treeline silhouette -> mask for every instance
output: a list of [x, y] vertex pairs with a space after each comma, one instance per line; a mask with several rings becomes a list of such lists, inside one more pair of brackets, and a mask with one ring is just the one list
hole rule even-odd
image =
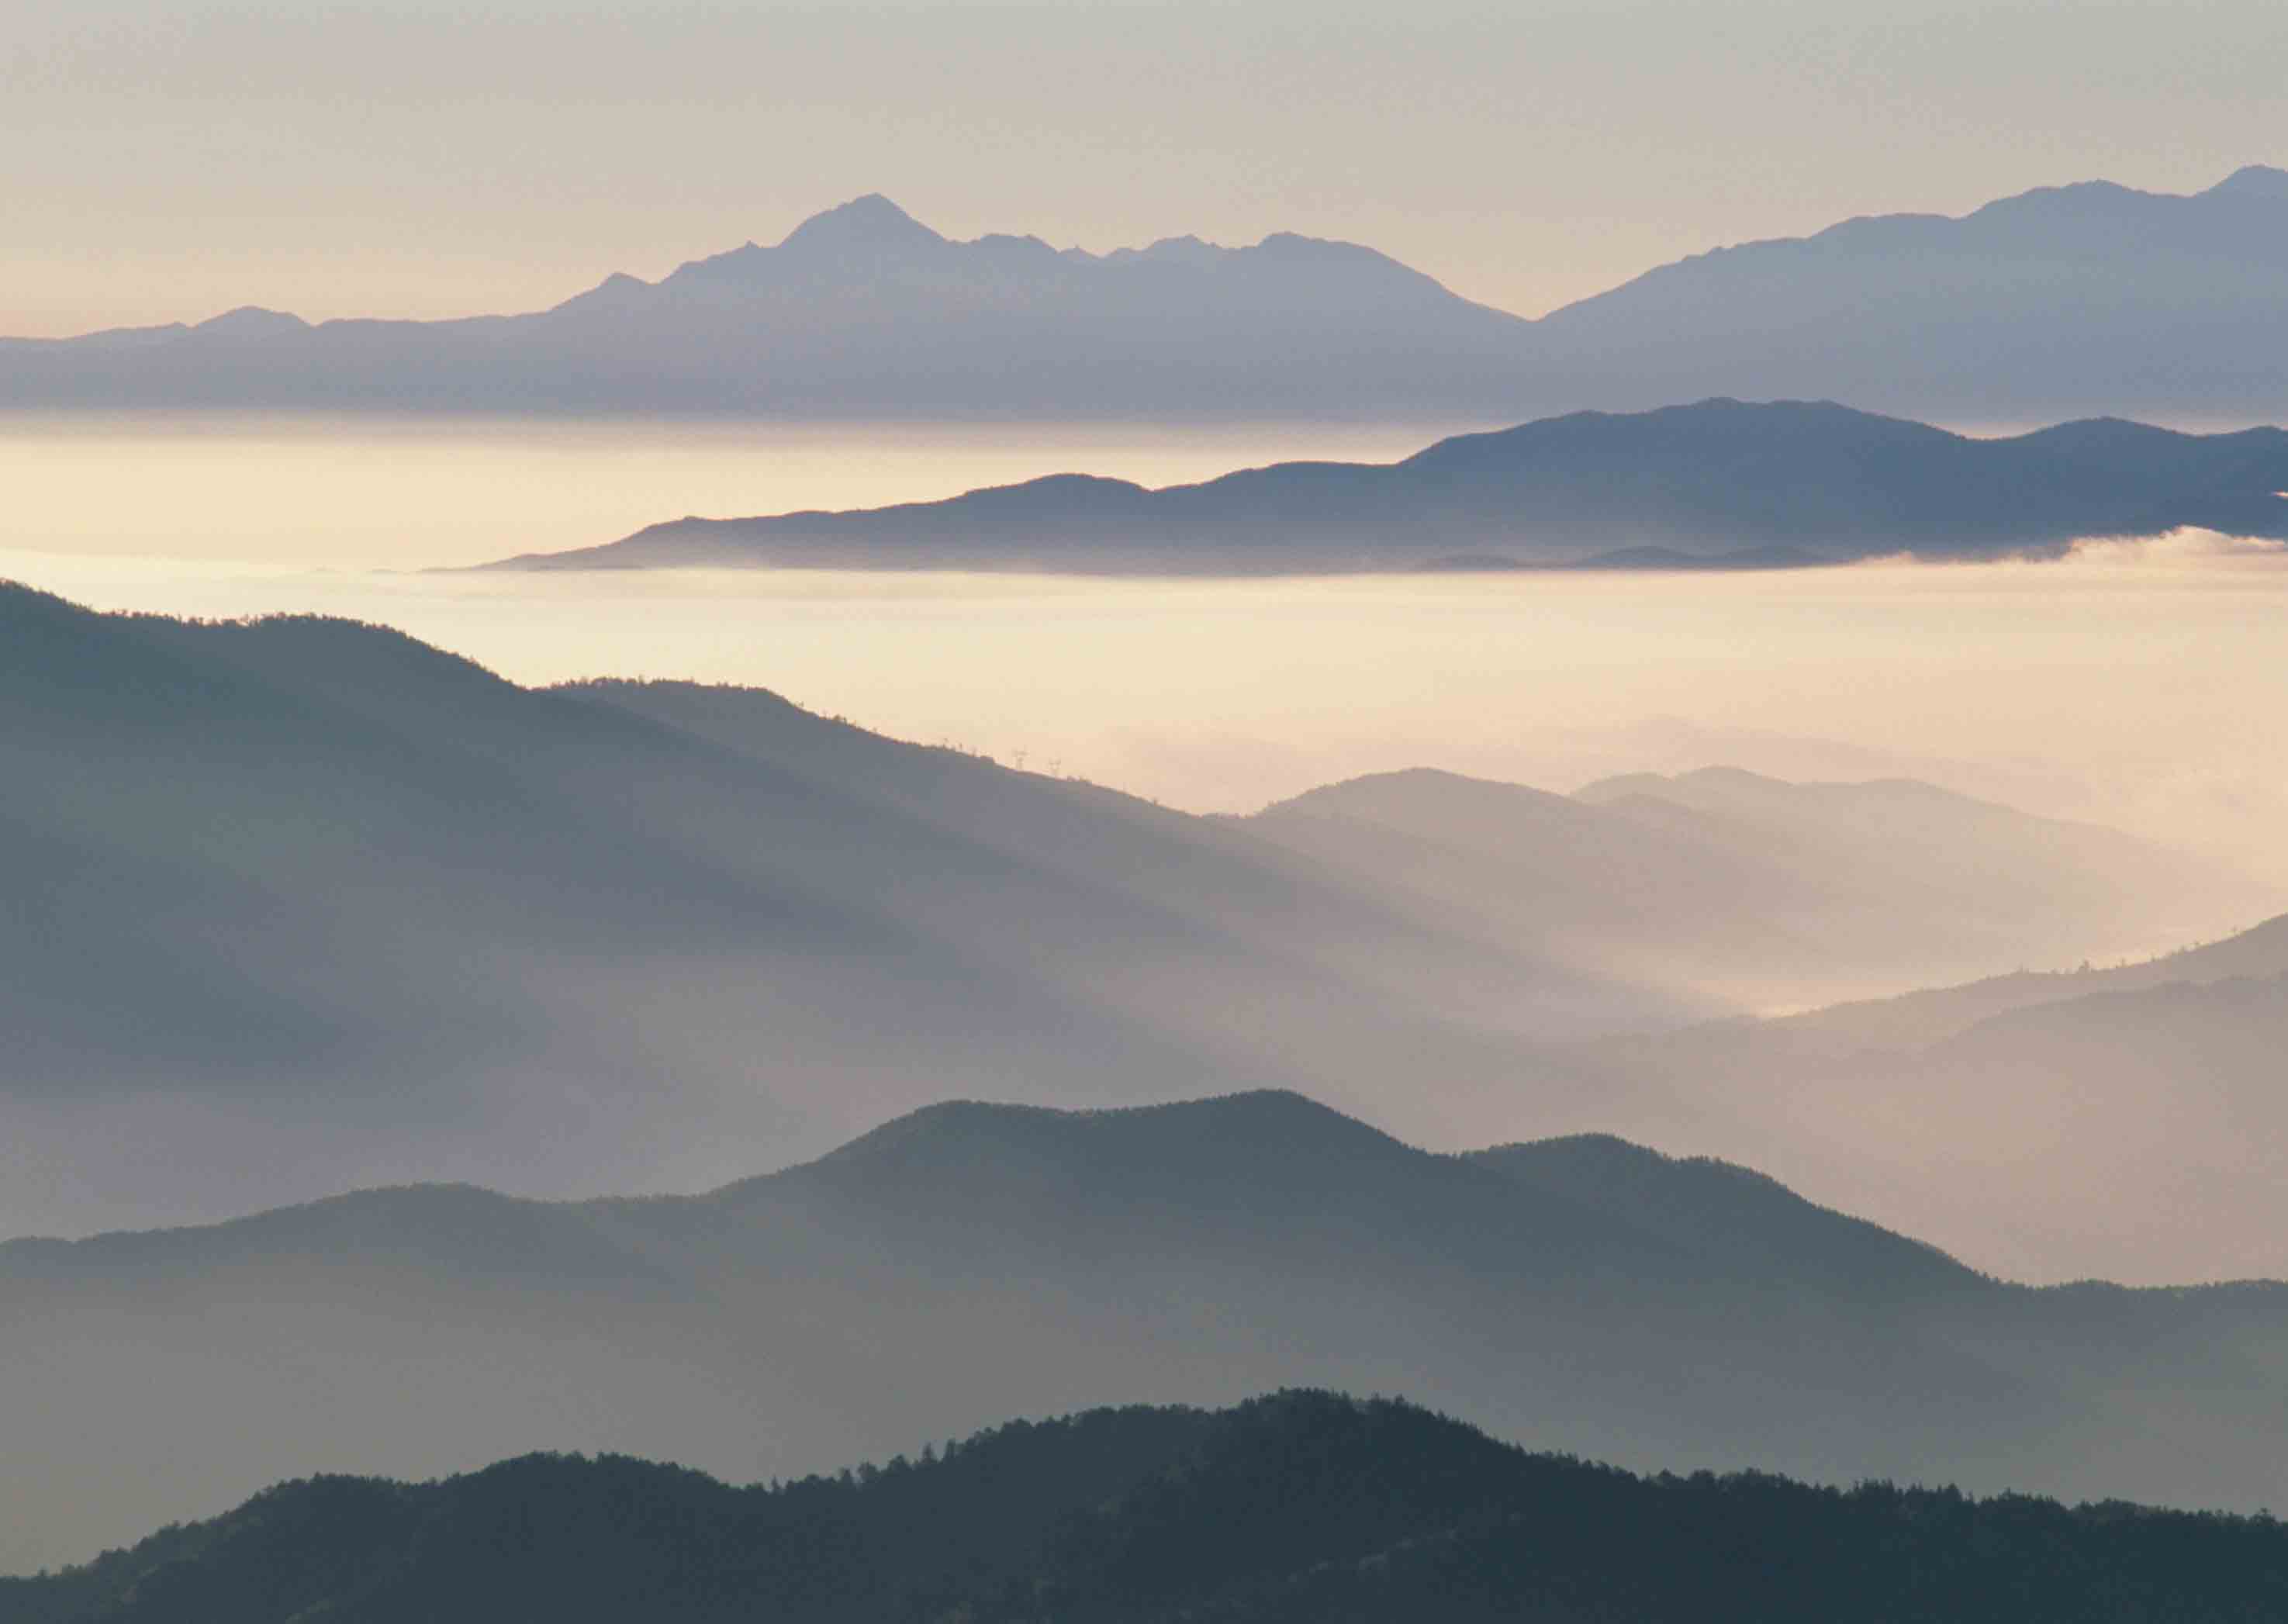
[[170, 1530], [64, 1574], [0, 1581], [0, 1616], [12, 1624], [260, 1624], [644, 1620], [666, 1624], [793, 1618], [816, 1624], [1108, 1624], [1510, 1620], [2126, 1624], [2133, 1620], [2275, 1620], [2288, 1616], [2288, 1531], [2273, 1520], [1867, 1485], [1844, 1492], [1758, 1474], [1646, 1477], [1517, 1448], [1404, 1402], [1292, 1390], [1220, 1412], [1137, 1406], [1004, 1426], [922, 1457], [786, 1484], [734, 1489], [702, 1474], [625, 1458], [535, 1455], [430, 1485], [325, 1477], [276, 1486], [219, 1519]]

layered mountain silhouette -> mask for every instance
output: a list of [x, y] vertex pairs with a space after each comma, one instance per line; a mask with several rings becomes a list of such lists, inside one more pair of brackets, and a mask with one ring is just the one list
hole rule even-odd
[[1605, 1137], [1557, 1138], [1458, 1155], [1427, 1154], [1293, 1093], [1259, 1092], [1161, 1107], [1082, 1113], [969, 1103], [926, 1107], [813, 1162], [695, 1197], [536, 1204], [457, 1186], [376, 1190], [216, 1226], [0, 1246], [0, 1409], [9, 1416], [8, 1566], [81, 1558], [127, 1531], [218, 1511], [275, 1478], [348, 1469], [421, 1477], [541, 1447], [636, 1452], [748, 1479], [894, 1454], [1013, 1414], [1054, 1412], [1145, 1393], [1160, 1402], [1225, 1403], [1283, 1382], [1408, 1393], [1526, 1444], [1643, 1466], [1757, 1466], [1838, 1482], [1878, 1476], [2226, 1508], [2278, 1503], [2277, 1367], [2288, 1343], [2288, 1287], [2035, 1289], [2000, 1283], [1895, 1233], [1815, 1206], [1741, 1167], [1672, 1159]]
[[[1730, 768], [1711, 768], [1669, 777], [1642, 773], [1594, 782], [1569, 796], [1425, 769], [1372, 775], [1312, 790], [1244, 820], [1247, 829], [1350, 872], [1378, 877], [1418, 911], [1428, 905], [1465, 928], [1514, 947], [1552, 946], [1626, 976], [1671, 984], [1683, 964], [1696, 964], [1702, 986], [1719, 965], [1731, 997], [1752, 1009], [1799, 1004], [1847, 994], [1831, 974], [1839, 951], [1892, 987], [1939, 982], [1966, 951], [1997, 963], [2042, 962], [2043, 935], [2061, 926], [2102, 957], [2132, 923], [2119, 910], [2123, 896], [2176, 893], [2189, 904], [2207, 891], [2222, 907], [2234, 906], [2199, 866], [2111, 830], [2038, 818], [1912, 780], [1795, 784]], [[2229, 893], [2245, 908], [2261, 894], [2234, 882]], [[2085, 875], [2105, 873], [2121, 890], [2092, 891]]]
[[2194, 196], [2149, 194], [2101, 181], [2036, 190], [1958, 218], [1902, 214], [1847, 221], [1815, 235], [1729, 247], [1670, 265], [1532, 322], [1472, 303], [1371, 249], [1280, 234], [1236, 250], [1182, 237], [1100, 256], [1010, 234], [951, 242], [874, 195], [810, 218], [782, 242], [695, 259], [655, 284], [620, 273], [545, 312], [432, 322], [358, 320], [312, 323], [250, 307], [205, 321], [48, 341], [0, 340], [0, 405], [551, 412], [684, 410], [819, 416], [1512, 417], [1585, 407], [1630, 410], [1712, 394], [1847, 399], [1886, 411], [1978, 423], [2117, 413], [2241, 420], [2274, 415], [2288, 384], [2288, 304], [2276, 271], [2288, 248], [2288, 171], [2253, 166]]
[[0, 345], [0, 400], [12, 405], [100, 404], [576, 412], [665, 409], [819, 416], [1214, 416], [1434, 415], [1498, 400], [1514, 388], [1519, 319], [1467, 301], [1371, 249], [1280, 234], [1238, 250], [1183, 238], [1100, 256], [1011, 234], [950, 242], [876, 195], [814, 216], [774, 247], [751, 244], [687, 264], [654, 285], [621, 273], [544, 313], [434, 322], [346, 321], [309, 325], [279, 313], [243, 310], [197, 325]]
[[1399, 914], [1349, 881], [1235, 830], [1109, 792], [875, 737], [762, 695], [613, 685], [534, 693], [388, 630], [313, 619], [221, 625], [99, 614], [13, 587], [0, 598], [0, 889], [8, 912], [0, 1076], [5, 1227], [72, 1225], [243, 1204], [248, 1178], [270, 1200], [395, 1176], [475, 1175], [550, 1191], [701, 1181], [830, 1145], [890, 1111], [960, 1091], [1090, 1104], [1251, 1082], [1315, 1082], [1339, 1098], [1418, 1056], [1463, 1091], [1520, 1074], [1515, 1028], [1614, 1029], [1705, 1002], [1555, 962], [1537, 966]]
[[2188, 526], [2244, 537], [2288, 538], [2288, 430], [2193, 435], [2111, 419], [2071, 423], [2014, 438], [1982, 440], [1824, 402], [1714, 400], [1630, 416], [1585, 412], [1441, 441], [1394, 464], [1292, 463], [1235, 472], [1204, 483], [1152, 489], [1115, 479], [1068, 473], [886, 509], [663, 522], [603, 546], [516, 558], [492, 567], [589, 569], [657, 566], [1007, 569], [1074, 572], [1259, 574], [1564, 565], [1627, 568], [1776, 568], [1905, 552], [1934, 558], [2055, 553], [2079, 537], [2156, 535]]
[[[529, 691], [391, 631], [311, 618], [218, 625], [94, 614], [20, 588], [0, 596], [0, 905], [19, 925], [0, 940], [0, 1233], [176, 1221], [404, 1178], [467, 1177], [535, 1193], [707, 1185], [756, 1165], [821, 1152], [888, 1113], [957, 1093], [1061, 1105], [1118, 1104], [1250, 1086], [1293, 1086], [1439, 1142], [1694, 1120], [1672, 1084], [1656, 1097], [1572, 1080], [1575, 1059], [1546, 1046], [1783, 1003], [2123, 950], [2240, 913], [2236, 884], [2132, 843], [1933, 797], [1916, 841], [1870, 839], [1837, 810], [1833, 836], [1682, 812], [1657, 828], [1633, 812], [1475, 786], [1519, 812], [1506, 844], [1458, 818], [1432, 862], [1357, 815], [1323, 842], [1326, 820], [1198, 819], [1100, 788], [878, 737], [759, 692], [610, 682]], [[1802, 911], [1818, 886], [1881, 904], [1880, 931]], [[1537, 883], [1591, 856], [1645, 876], [1611, 890]], [[2020, 873], [1995, 891], [2021, 913], [2006, 931], [1974, 905], [1963, 869]]]
[[532, 1455], [434, 1484], [336, 1477], [282, 1484], [215, 1520], [165, 1532], [66, 1574], [0, 1583], [0, 1603], [20, 1624], [287, 1624], [298, 1619], [485, 1624], [506, 1616], [695, 1624], [775, 1617], [811, 1620], [1153, 1621], [1477, 1624], [1520, 1619], [1899, 1624], [2135, 1624], [2161, 1616], [2201, 1624], [2270, 1617], [2288, 1609], [2288, 1533], [2276, 1522], [1871, 1485], [1838, 1493], [1762, 1475], [1641, 1477], [1561, 1456], [1529, 1454], [1405, 1402], [1292, 1390], [1217, 1412], [1179, 1407], [1100, 1409], [1044, 1422], [1015, 1422], [888, 1465], [751, 1489], [633, 1459]]

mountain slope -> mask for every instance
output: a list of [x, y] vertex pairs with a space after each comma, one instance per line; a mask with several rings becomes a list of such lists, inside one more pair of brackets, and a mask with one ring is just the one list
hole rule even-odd
[[2152, 194], [2100, 181], [2045, 188], [1995, 202], [1960, 218], [1900, 214], [1848, 220], [1810, 237], [1749, 243], [1687, 258], [1549, 315], [1535, 328], [1542, 386], [1577, 382], [1583, 402], [1603, 403], [1623, 390], [1642, 403], [1718, 388], [1753, 395], [1823, 393], [1877, 408], [1974, 422], [2086, 415], [2093, 409], [2210, 419], [2270, 415], [2283, 390], [2282, 343], [2288, 318], [2275, 268], [2288, 248], [2288, 171], [2252, 165], [2194, 196]]
[[483, 1177], [555, 1192], [671, 1181], [689, 1188], [786, 1155], [816, 1153], [881, 1114], [957, 1091], [1088, 1104], [1267, 1081], [1370, 1093], [1402, 1056], [1433, 1058], [1456, 1101], [1520, 1079], [1519, 1028], [1609, 1029], [1688, 1007], [1676, 997], [1551, 961], [1537, 964], [1406, 917], [1348, 881], [1238, 832], [1109, 793], [859, 733], [758, 694], [707, 701], [769, 724], [746, 737], [710, 736], [696, 701], [647, 716], [632, 690], [530, 692], [389, 631], [307, 619], [218, 626], [91, 614], [22, 589], [0, 588], [0, 904], [20, 927], [0, 935], [0, 1221], [15, 1229], [167, 1217], [410, 1176]]
[[891, 1453], [1013, 1414], [1080, 1407], [1127, 1395], [1219, 1404], [1283, 1382], [1400, 1391], [1530, 1444], [1643, 1465], [1760, 1465], [1833, 1481], [1881, 1475], [2211, 1506], [2277, 1503], [2276, 1378], [2288, 1348], [2288, 1287], [2030, 1289], [1994, 1281], [1914, 1242], [1809, 1203], [1742, 1168], [1672, 1160], [1611, 1141], [1552, 1141], [1456, 1157], [1426, 1153], [1293, 1094], [1254, 1093], [1156, 1108], [1086, 1113], [955, 1103], [902, 1117], [818, 1161], [696, 1197], [537, 1204], [437, 1186], [375, 1192], [204, 1229], [0, 1245], [0, 1404], [11, 1460], [1, 1566], [82, 1557], [120, 1527], [206, 1514], [279, 1477], [358, 1469], [418, 1477], [541, 1447], [634, 1452], [747, 1477]]
[[2065, 963], [2229, 918], [2239, 893], [2131, 844], [1941, 797], [1908, 798], [1870, 834], [1848, 797], [1803, 790], [1800, 816], [1764, 826], [1680, 807], [1655, 828], [1625, 810], [1431, 774], [1331, 788], [1253, 821], [1195, 818], [1101, 789], [882, 738], [751, 691], [610, 682], [533, 692], [391, 631], [309, 618], [211, 625], [89, 612], [15, 588], [0, 589], [0, 907], [17, 926], [0, 943], [0, 1232], [163, 1223], [406, 1179], [479, 1180], [529, 1193], [698, 1187], [829, 1147], [881, 1117], [949, 1095], [1097, 1105], [1265, 1085], [1303, 1089], [1434, 1144], [1600, 1129], [1706, 1144], [1716, 1130], [1699, 1078], [1585, 1076], [1552, 1044], [2028, 962]]
[[1015, 569], [1084, 573], [1259, 574], [1547, 565], [1755, 567], [1825, 562], [1904, 552], [1941, 558], [2056, 552], [2078, 537], [2157, 535], [2182, 527], [2288, 540], [2288, 432], [2269, 428], [2201, 437], [2133, 424], [2073, 424], [2009, 439], [1977, 440], [1820, 400], [1750, 404], [1720, 397], [1628, 416], [1585, 412], [1441, 441], [1395, 464], [1298, 463], [1241, 471], [1201, 484], [1150, 489], [1115, 479], [1066, 474], [887, 509], [663, 522], [602, 546], [510, 558], [488, 568], [579, 569], [684, 566]]
[[1529, 1454], [1404, 1403], [1291, 1390], [1220, 1412], [1131, 1408], [999, 1427], [912, 1462], [746, 1490], [626, 1458], [528, 1457], [436, 1483], [335, 1477], [282, 1484], [214, 1521], [160, 1534], [84, 1568], [40, 1580], [0, 1580], [0, 1601], [21, 1624], [188, 1624], [195, 1619], [486, 1621], [512, 1613], [564, 1621], [649, 1618], [671, 1624], [751, 1619], [1133, 1621], [1415, 1619], [1439, 1624], [1499, 1619], [1608, 1617], [1645, 1620], [1950, 1620], [1951, 1624], [2257, 1620], [2288, 1607], [2288, 1536], [2273, 1522], [1869, 1486], [1841, 1494], [1767, 1477], [1641, 1478], [1566, 1458]]
[[1752, 1153], [1799, 1184], [1849, 1195], [1855, 1207], [2012, 1274], [2054, 1279], [2100, 1273], [2141, 1281], [2288, 1273], [2288, 1209], [2279, 1192], [2288, 1186], [2288, 1102], [2282, 1098], [2278, 1058], [2288, 1037], [2288, 919], [2277, 919], [2220, 942], [2142, 963], [2060, 974], [2024, 973], [1769, 1020], [1725, 1023], [1603, 1042], [1575, 1056], [1575, 1086], [1644, 1099], [1671, 1089], [1699, 1102], [1698, 1139], [1729, 1154]]
[[1965, 964], [2040, 962], [2062, 939], [2100, 957], [2138, 949], [2157, 918], [2175, 912], [2178, 930], [2264, 906], [2269, 899], [2246, 882], [2106, 829], [2040, 819], [1910, 780], [1796, 784], [1716, 767], [1666, 779], [1648, 773], [1593, 784], [1569, 796], [1424, 769], [1371, 775], [1308, 791], [1243, 820], [1249, 831], [1332, 866], [1367, 876], [1496, 940], [1521, 947], [1562, 943], [1569, 955], [1627, 977], [1667, 982], [1691, 963], [1690, 983], [1758, 1009], [1851, 996], [1859, 975], [1892, 986], [1953, 980]]

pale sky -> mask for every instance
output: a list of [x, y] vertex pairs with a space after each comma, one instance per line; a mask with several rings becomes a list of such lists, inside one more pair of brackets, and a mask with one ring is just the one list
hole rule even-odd
[[2288, 36], [2276, 0], [2068, 4], [2036, 0], [1479, 0], [1041, 3], [915, 0], [898, 4], [519, 0], [478, 6], [440, 0], [75, 0], [0, 9], [0, 333], [52, 334], [208, 315], [249, 301], [323, 316], [452, 314], [544, 306], [622, 268], [647, 277], [748, 239], [773, 241], [815, 210], [877, 189], [950, 235], [1009, 229], [1099, 250], [1188, 232], [1238, 243], [1281, 228], [1372, 242], [1483, 301], [1532, 314], [1683, 254], [1874, 211], [1960, 211], [2025, 187], [2099, 176], [2156, 190], [2199, 190], [2244, 162], [2288, 162]]

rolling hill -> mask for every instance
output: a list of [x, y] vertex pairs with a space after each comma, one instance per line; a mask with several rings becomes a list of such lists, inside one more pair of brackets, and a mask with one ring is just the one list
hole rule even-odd
[[432, 1484], [334, 1477], [282, 1484], [213, 1521], [169, 1530], [83, 1568], [37, 1580], [0, 1580], [0, 1603], [20, 1624], [283, 1624], [315, 1617], [365, 1624], [417, 1617], [443, 1624], [534, 1615], [569, 1623], [641, 1617], [673, 1624], [790, 1616], [826, 1624], [932, 1620], [1278, 1622], [1624, 1618], [1641, 1623], [1860, 1620], [1874, 1624], [2116, 1624], [2253, 1620], [2288, 1608], [2288, 1538], [2274, 1522], [1868, 1485], [1840, 1493], [1765, 1476], [1640, 1477], [1562, 1457], [1529, 1454], [1405, 1403], [1289, 1390], [1221, 1411], [1132, 1407], [1004, 1426], [887, 1466], [745, 1490], [639, 1460], [534, 1455]]
[[2036, 1289], [1998, 1282], [1911, 1240], [1808, 1202], [1744, 1168], [1666, 1157], [1604, 1137], [1567, 1137], [1453, 1156], [1424, 1153], [1294, 1094], [1264, 1092], [1108, 1113], [949, 1103], [899, 1118], [819, 1160], [693, 1197], [536, 1203], [447, 1185], [369, 1191], [216, 1226], [0, 1245], [0, 1414], [7, 1416], [6, 1566], [82, 1558], [124, 1530], [214, 1513], [275, 1478], [349, 1470], [422, 1477], [544, 1447], [640, 1453], [745, 1479], [889, 1454], [1006, 1417], [1132, 1400], [1222, 1404], [1283, 1382], [1401, 1392], [1529, 1445], [1646, 1467], [1760, 1467], [1838, 1483], [1874, 1477], [2244, 1509], [2279, 1501], [2277, 1374], [2288, 1348], [2288, 1287]]

